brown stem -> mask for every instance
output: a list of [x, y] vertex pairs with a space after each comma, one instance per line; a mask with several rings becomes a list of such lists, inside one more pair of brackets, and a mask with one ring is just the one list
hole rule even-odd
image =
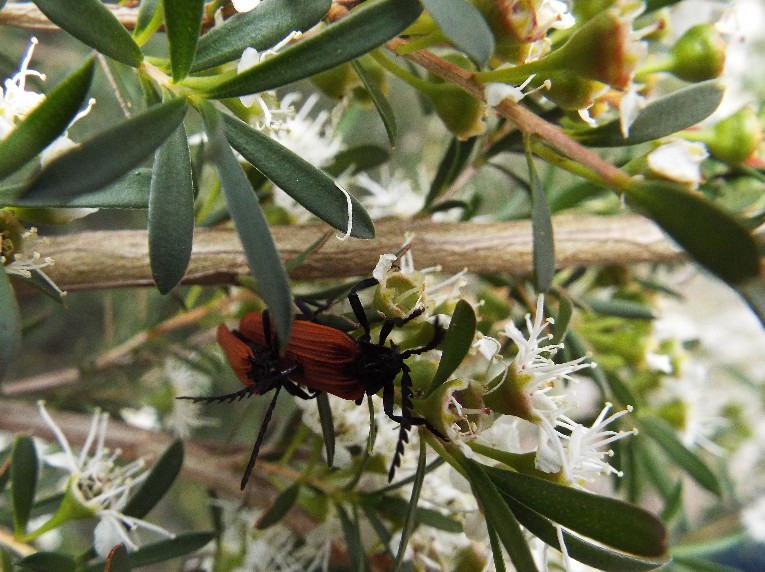
[[[291, 275], [296, 279], [366, 276], [371, 273], [381, 254], [399, 251], [406, 231], [415, 234], [412, 248], [418, 268], [441, 265], [445, 272], [453, 273], [465, 268], [474, 273], [504, 273], [526, 275], [532, 272], [532, 234], [530, 220], [498, 223], [435, 223], [429, 220], [420, 219], [415, 221], [389, 220], [377, 222], [377, 237], [372, 240], [330, 240], [321, 248], [311, 254]], [[147, 231], [126, 230], [122, 231], [101, 231], [49, 237], [47, 245], [40, 245], [41, 256], [54, 258], [55, 265], [46, 269], [46, 273], [64, 290], [83, 290], [154, 285], [149, 264]], [[558, 216], [553, 219], [556, 247], [556, 259], [558, 268], [680, 260], [684, 255], [672, 245], [652, 222], [637, 216], [587, 217]], [[192, 256], [183, 284], [232, 284], [239, 277], [250, 273], [236, 231], [224, 229], [199, 229], [195, 232]], [[300, 255], [308, 245], [317, 241], [328, 228], [322, 224], [271, 227], [281, 257], [287, 262]]]

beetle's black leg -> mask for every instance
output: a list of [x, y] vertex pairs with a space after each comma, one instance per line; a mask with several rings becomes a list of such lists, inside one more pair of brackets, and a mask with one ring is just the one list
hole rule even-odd
[[370, 339], [370, 326], [363, 307], [354, 289], [353, 291], [347, 296], [357, 320], [362, 328], [364, 329], [364, 333], [362, 337], [368, 340]]
[[420, 348], [407, 350], [401, 353], [402, 361], [414, 355], [418, 355], [436, 348], [443, 341], [446, 332], [437, 319], [436, 320], [434, 326], [434, 334], [429, 343]]
[[304, 400], [308, 400], [316, 398], [321, 392], [320, 391], [311, 389], [310, 393], [304, 390], [295, 383], [288, 379], [284, 379], [282, 384], [287, 392], [294, 396]]
[[179, 396], [175, 399], [190, 400], [194, 403], [198, 403], [202, 402], [207, 403], [222, 403], [227, 400], [230, 403], [236, 400], [240, 400], [246, 397], [260, 394], [255, 392], [253, 385], [244, 388], [236, 392], [228, 394], [216, 396]]
[[278, 386], [261, 425], [258, 436], [243, 476], [240, 487], [240, 490], [244, 490], [250, 475], [255, 464], [269, 423], [281, 388], [281, 386]]
[[405, 445], [409, 440], [408, 435], [412, 425], [412, 404], [411, 399], [412, 395], [410, 369], [406, 364], [403, 364], [402, 370], [401, 391], [401, 416], [393, 415], [394, 388], [392, 383], [386, 384], [383, 393], [383, 400], [384, 410], [387, 416], [400, 424], [399, 435], [394, 455], [389, 472], [388, 477], [389, 482], [393, 480], [396, 470], [401, 462], [401, 458], [405, 449]]

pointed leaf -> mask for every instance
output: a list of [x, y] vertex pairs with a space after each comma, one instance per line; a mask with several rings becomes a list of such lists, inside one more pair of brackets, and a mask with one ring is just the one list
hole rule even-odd
[[64, 2], [57, 0], [33, 0], [38, 8], [55, 24], [90, 47], [103, 54], [133, 67], [139, 67], [143, 60], [142, 52], [126, 29], [100, 0], [68, 0]]
[[168, 447], [152, 468], [150, 473], [130, 499], [122, 511], [125, 515], [142, 518], [161, 500], [175, 480], [181, 469], [183, 463], [184, 451], [182, 441], [176, 440]]
[[628, 138], [623, 137], [618, 119], [592, 129], [571, 133], [574, 138], [586, 145], [596, 147], [619, 146], [632, 145], [655, 140], [694, 126], [714, 112], [721, 102], [725, 88], [719, 80], [715, 79], [691, 85], [649, 103], [638, 115], [630, 127]]
[[[308, 77], [354, 59], [378, 47], [404, 30], [420, 15], [422, 8], [417, 0], [369, 0], [354, 9], [350, 15], [330, 25], [308, 38], [302, 40], [240, 74], [213, 85], [205, 77], [200, 85], [209, 86], [207, 96], [215, 98], [230, 98], [270, 90]], [[196, 85], [189, 80], [189, 85]]]
[[359, 202], [342, 191], [332, 178], [274, 140], [249, 126], [245, 123], [228, 115], [224, 115], [224, 131], [229, 142], [243, 157], [306, 209], [335, 228], [345, 232], [348, 225], [348, 200], [351, 200], [352, 220], [351, 236], [359, 238], [374, 238], [374, 226], [369, 216]]
[[258, 6], [249, 12], [236, 14], [219, 26], [215, 26], [199, 40], [196, 54], [191, 71], [199, 71], [223, 64], [240, 58], [245, 48], [252, 47], [261, 52], [271, 48], [294, 31], [306, 31], [319, 22], [327, 13], [331, 5], [331, 0], [303, 0], [299, 2], [279, 0], [263, 0]]
[[600, 496], [523, 474], [492, 467], [481, 466], [502, 494], [509, 497], [545, 517], [577, 533], [618, 550], [641, 556], [654, 557], [663, 557], [666, 551], [666, 532], [661, 522], [653, 515], [638, 507], [619, 500]]
[[25, 570], [31, 570], [37, 572], [75, 572], [76, 568], [76, 562], [69, 556], [55, 552], [39, 551], [23, 558], [15, 563], [15, 565]]
[[442, 356], [435, 375], [431, 383], [428, 393], [433, 391], [446, 381], [453, 372], [459, 367], [472, 345], [477, 323], [475, 313], [471, 305], [467, 302], [460, 299], [455, 306], [448, 329], [441, 347]]
[[660, 418], [639, 416], [641, 433], [648, 435], [668, 454], [670, 460], [681, 468], [701, 486], [718, 496], [722, 495], [721, 485], [718, 479], [705, 463], [692, 451], [685, 446], [678, 438], [676, 433], [668, 423]]
[[3, 324], [0, 328], [0, 381], [3, 377], [18, 346], [21, 338], [20, 327], [20, 319], [19, 310], [14, 291], [10, 283], [10, 280], [4, 266], [0, 263], [0, 324]]
[[423, 483], [425, 474], [427, 449], [425, 440], [420, 439], [419, 446], [419, 455], [417, 467], [415, 473], [415, 479], [412, 487], [411, 496], [408, 505], [408, 511], [404, 522], [401, 536], [395, 561], [391, 569], [393, 572], [397, 572], [400, 568], [403, 562], [410, 537], [414, 529], [416, 512]]
[[120, 544], [115, 546], [110, 550], [106, 559], [106, 563], [104, 568], [104, 572], [131, 572], [132, 569], [131, 560], [127, 550], [124, 544]]
[[188, 554], [201, 548], [214, 538], [214, 534], [210, 532], [191, 532], [189, 533], [181, 533], [171, 539], [164, 540], [151, 544], [145, 545], [130, 554], [130, 559], [134, 568], [165, 561]]
[[0, 189], [0, 205], [14, 207], [88, 208], [115, 208], [144, 209], [148, 207], [148, 201], [152, 170], [147, 168], [140, 168], [130, 172], [111, 184], [101, 189], [82, 195], [71, 197], [28, 196], [23, 194], [24, 187], [20, 185]]
[[447, 150], [439, 165], [438, 169], [430, 188], [425, 203], [425, 207], [431, 205], [436, 198], [453, 183], [466, 166], [478, 138], [473, 137], [465, 141], [461, 141], [455, 137], [451, 141]]
[[323, 168], [324, 171], [334, 177], [336, 177], [345, 172], [349, 171], [354, 174], [372, 169], [385, 163], [390, 157], [390, 153], [384, 148], [374, 145], [369, 144], [367, 145], [361, 145], [339, 152], [333, 159], [331, 164]]
[[464, 0], [422, 0], [423, 5], [452, 43], [468, 55], [478, 67], [483, 67], [494, 52], [495, 44], [493, 34], [482, 14], [474, 5]]
[[160, 293], [166, 294], [179, 284], [185, 273], [191, 257], [194, 222], [194, 192], [191, 162], [185, 130], [182, 123], [156, 152], [149, 200], [148, 223], [150, 264], [153, 278]]
[[21, 536], [26, 532], [26, 528], [31, 512], [37, 487], [38, 469], [38, 460], [36, 451], [31, 437], [27, 435], [20, 435], [15, 438], [11, 461], [11, 487], [12, 493], [11, 500], [12, 504], [14, 528], [16, 536]]
[[531, 150], [530, 139], [525, 138], [527, 164], [528, 164], [532, 206], [533, 260], [535, 288], [538, 292], [547, 292], [551, 286], [555, 271], [555, 252], [553, 230], [549, 205], [547, 201], [547, 196], [536, 171]]
[[353, 507], [353, 519], [350, 518], [343, 507], [340, 504], [336, 505], [338, 515], [340, 519], [346, 546], [351, 565], [351, 569], [357, 571], [363, 571], [368, 570], [368, 564], [364, 548], [361, 543], [361, 534], [355, 504]]
[[552, 331], [553, 336], [550, 340], [549, 344], [554, 345], [560, 343], [566, 333], [572, 316], [573, 308], [570, 301], [567, 297], [563, 296], [559, 300], [559, 304], [558, 313], [553, 324]]
[[27, 115], [4, 139], [0, 140], [0, 179], [12, 173], [30, 160], [38, 156], [40, 152], [64, 132], [84, 102], [92, 80], [94, 68], [94, 58], [91, 57], [78, 69], [47, 94], [44, 100]]
[[603, 300], [582, 295], [581, 299], [592, 311], [600, 314], [627, 318], [632, 319], [652, 320], [657, 317], [652, 308], [644, 304], [628, 300], [616, 299]]
[[625, 189], [629, 204], [643, 212], [652, 219], [692, 257], [703, 266], [723, 280], [734, 285], [758, 276], [760, 272], [760, 258], [757, 244], [752, 235], [741, 222], [732, 215], [701, 196], [674, 185], [655, 182], [635, 182]]
[[163, 20], [163, 5], [161, 0], [141, 0], [138, 10], [138, 14], [135, 26], [133, 30], [133, 37], [136, 43], [141, 46], [160, 28]]
[[[563, 534], [565, 546], [570, 557], [589, 566], [605, 571], [622, 572], [640, 572], [648, 570], [654, 570], [669, 560], [669, 555], [656, 559], [640, 558], [629, 554], [613, 551], [574, 535], [564, 529]], [[550, 521], [510, 497], [505, 495], [504, 499], [523, 526], [544, 542], [556, 549], [560, 549], [556, 530]]]
[[29, 185], [26, 192], [27, 197], [69, 197], [95, 191], [114, 181], [139, 164], [173, 132], [181, 122], [186, 112], [186, 103], [184, 99], [177, 99], [153, 107], [87, 140], [65, 154], [53, 160]]
[[163, 0], [165, 23], [170, 55], [173, 81], [177, 82], [187, 76], [191, 67], [200, 33], [204, 6], [204, 0]]
[[256, 281], [259, 293], [270, 309], [279, 339], [288, 341], [293, 318], [291, 293], [283, 263], [277, 251], [257, 198], [243, 170], [236, 158], [223, 133], [222, 119], [218, 111], [207, 102], [200, 106], [210, 143], [209, 154], [217, 169], [230, 214], [239, 235], [253, 277]]
[[255, 524], [255, 528], [262, 530], [266, 529], [280, 522], [283, 518], [296, 502], [301, 486], [300, 482], [297, 482], [280, 493], [269, 508], [260, 516]]
[[761, 323], [765, 326], [765, 284], [762, 279], [753, 279], [736, 285], [735, 289], [744, 299], [752, 310], [758, 317]]
[[383, 122], [391, 147], [395, 147], [397, 138], [397, 126], [394, 112], [387, 99], [374, 80], [363, 65], [360, 59], [355, 59], [351, 63], [354, 70], [362, 82], [373, 102]]
[[479, 501], [488, 525], [496, 532], [516, 569], [528, 572], [537, 572], [538, 570], [532, 556], [526, 539], [515, 516], [503, 499], [497, 487], [485, 470], [490, 468], [465, 458], [459, 459], [461, 466], [465, 471], [474, 493]]
[[331, 468], [333, 465], [335, 449], [335, 433], [333, 419], [330, 402], [327, 394], [322, 392], [317, 397], [317, 404], [322, 432], [325, 445], [325, 449], [327, 460], [327, 465]]

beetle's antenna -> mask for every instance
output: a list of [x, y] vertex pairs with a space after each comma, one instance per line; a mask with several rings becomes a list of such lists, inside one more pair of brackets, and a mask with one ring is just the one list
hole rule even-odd
[[207, 403], [222, 403], [227, 400], [230, 403], [236, 400], [240, 400], [246, 397], [253, 395], [253, 390], [252, 386], [248, 386], [236, 392], [228, 394], [216, 396], [177, 396], [176, 399], [186, 400], [190, 400], [194, 403], [198, 403], [202, 402]]
[[243, 476], [241, 483], [240, 490], [244, 490], [257, 459], [261, 445], [264, 439], [266, 431], [270, 421], [281, 388], [281, 384], [277, 387], [273, 398], [266, 413], [260, 428], [258, 436]]

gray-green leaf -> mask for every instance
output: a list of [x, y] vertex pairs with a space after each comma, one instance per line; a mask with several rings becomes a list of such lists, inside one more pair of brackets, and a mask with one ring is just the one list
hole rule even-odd
[[165, 294], [179, 284], [184, 275], [191, 257], [194, 222], [194, 192], [191, 162], [185, 130], [182, 123], [156, 152], [149, 199], [148, 223], [150, 264], [153, 278], [160, 293]]
[[143, 60], [143, 55], [140, 49], [126, 29], [100, 0], [68, 0], [64, 3], [60, 0], [33, 0], [38, 8], [55, 24], [90, 47], [103, 54], [133, 67], [139, 67]]
[[259, 293], [270, 309], [279, 339], [288, 341], [293, 318], [292, 309], [292, 298], [284, 265], [276, 249], [268, 226], [255, 193], [224, 135], [221, 115], [211, 104], [204, 102], [200, 107], [210, 143], [209, 154], [218, 172], [222, 189], [227, 201], [229, 211], [238, 233], [253, 277], [256, 281]]
[[11, 499], [15, 534], [20, 537], [26, 532], [26, 528], [31, 512], [37, 487], [38, 469], [38, 460], [35, 448], [31, 437], [27, 435], [20, 435], [15, 438], [11, 461], [11, 482], [12, 492]]
[[163, 0], [167, 36], [169, 48], [173, 81], [177, 82], [187, 76], [191, 67], [199, 38], [201, 27], [204, 4], [204, 0]]
[[20, 319], [19, 310], [14, 291], [10, 283], [9, 277], [3, 265], [0, 263], [0, 324], [3, 324], [0, 328], [0, 379], [1, 381], [19, 344], [21, 336], [20, 331]]
[[152, 468], [148, 476], [143, 482], [140, 487], [131, 497], [122, 512], [126, 515], [141, 518], [145, 516], [161, 499], [169, 489], [180, 471], [183, 463], [184, 451], [183, 444], [180, 440], [176, 440], [168, 447]]
[[[199, 87], [206, 90], [209, 97], [216, 98], [236, 97], [277, 88], [347, 62], [368, 52], [394, 37], [409, 26], [421, 14], [422, 8], [417, 0], [369, 0], [354, 9], [348, 17], [328, 26], [316, 34], [282, 50], [274, 56], [241, 73], [214, 85], [206, 77]], [[189, 85], [196, 86], [189, 78]]]
[[249, 162], [306, 209], [338, 230], [346, 231], [348, 224], [348, 201], [350, 197], [352, 214], [352, 225], [351, 236], [359, 238], [374, 238], [374, 226], [372, 220], [358, 201], [343, 192], [329, 176], [274, 140], [235, 118], [225, 114], [223, 128], [229, 143]]
[[493, 34], [486, 21], [478, 9], [472, 4], [464, 0], [422, 0], [423, 5], [452, 43], [467, 54], [478, 67], [483, 67], [494, 52], [495, 44]]
[[35, 157], [55, 139], [64, 132], [82, 105], [90, 86], [94, 69], [94, 57], [89, 57], [83, 65], [47, 94], [45, 100], [32, 110], [16, 128], [6, 137], [0, 141], [0, 178], [7, 176]]
[[202, 36], [198, 43], [196, 55], [191, 69], [195, 72], [210, 68], [240, 58], [245, 48], [252, 47], [259, 51], [268, 50], [294, 31], [304, 31], [312, 27], [326, 15], [331, 5], [331, 0], [263, 0], [258, 6], [249, 12], [236, 14]]
[[383, 122], [391, 147], [395, 147], [397, 138], [397, 126], [394, 112], [390, 104], [385, 96], [359, 59], [355, 59], [351, 63], [354, 70], [362, 82], [373, 102]]
[[450, 324], [441, 347], [442, 356], [428, 393], [433, 391], [446, 381], [462, 362], [472, 345], [477, 323], [475, 313], [471, 305], [463, 300], [458, 300], [451, 318]]
[[65, 154], [53, 160], [27, 187], [26, 194], [29, 198], [65, 198], [98, 190], [120, 177], [143, 161], [147, 156], [163, 143], [182, 121], [187, 108], [185, 99], [176, 99], [153, 107], [87, 140]]
[[658, 139], [694, 126], [714, 112], [721, 102], [724, 92], [724, 87], [720, 81], [715, 79], [691, 85], [649, 103], [637, 116], [630, 127], [628, 137], [623, 137], [620, 124], [618, 119], [592, 129], [588, 129], [571, 133], [574, 138], [586, 145], [594, 147], [623, 146], [641, 143]]

